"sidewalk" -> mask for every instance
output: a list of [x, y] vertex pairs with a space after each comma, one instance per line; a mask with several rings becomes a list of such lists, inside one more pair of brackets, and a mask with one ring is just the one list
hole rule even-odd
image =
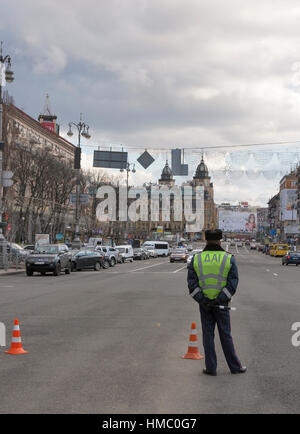
[[18, 274], [25, 273], [25, 268], [18, 268], [18, 270], [15, 269], [17, 268], [10, 268], [6, 270], [2, 269], [0, 269], [0, 277], [2, 276], [13, 275]]

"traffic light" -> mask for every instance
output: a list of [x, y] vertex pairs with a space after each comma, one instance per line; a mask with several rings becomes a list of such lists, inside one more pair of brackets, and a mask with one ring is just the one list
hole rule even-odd
[[77, 147], [75, 149], [74, 169], [80, 169], [81, 167], [81, 148]]

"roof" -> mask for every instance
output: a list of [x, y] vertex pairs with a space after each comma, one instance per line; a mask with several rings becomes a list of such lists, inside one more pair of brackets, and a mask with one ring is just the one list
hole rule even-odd
[[38, 130], [40, 130], [41, 134], [48, 135], [49, 139], [53, 139], [53, 137], [58, 141], [64, 142], [62, 144], [66, 145], [75, 149], [76, 147], [75, 145], [65, 139], [55, 132], [42, 125], [39, 121], [35, 119], [11, 103], [10, 105], [5, 105], [14, 111], [22, 117], [26, 119]]

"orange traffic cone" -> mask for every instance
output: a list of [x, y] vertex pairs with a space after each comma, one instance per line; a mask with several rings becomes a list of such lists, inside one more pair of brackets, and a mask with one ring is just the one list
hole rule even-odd
[[188, 359], [195, 359], [197, 360], [205, 358], [199, 353], [198, 346], [197, 336], [196, 323], [193, 322], [191, 325], [191, 330], [190, 339], [189, 343], [188, 350], [185, 356], [184, 356], [181, 358]]
[[24, 354], [29, 353], [22, 348], [22, 343], [21, 339], [19, 323], [18, 319], [15, 319], [14, 324], [12, 340], [11, 347], [8, 351], [5, 351], [5, 353], [10, 354]]

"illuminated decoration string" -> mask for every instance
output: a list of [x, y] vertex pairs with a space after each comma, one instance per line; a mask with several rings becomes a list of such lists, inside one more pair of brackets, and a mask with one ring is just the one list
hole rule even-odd
[[[208, 146], [197, 145], [195, 146], [173, 145], [171, 147], [162, 147], [159, 145], [155, 146], [151, 145], [138, 145], [114, 144], [100, 145], [100, 149], [108, 149], [112, 147], [114, 148], [121, 147], [128, 149], [141, 150], [145, 150], [145, 149], [158, 152], [165, 151], [170, 151], [175, 148], [181, 149], [201, 152], [206, 150], [218, 150], [234, 148], [252, 147], [269, 146], [291, 145], [299, 143], [300, 145], [300, 140], [296, 140], [294, 141], [268, 142], [261, 143], [243, 144], [230, 145]], [[94, 148], [99, 145], [85, 144], [84, 143], [84, 147], [92, 147]]]

